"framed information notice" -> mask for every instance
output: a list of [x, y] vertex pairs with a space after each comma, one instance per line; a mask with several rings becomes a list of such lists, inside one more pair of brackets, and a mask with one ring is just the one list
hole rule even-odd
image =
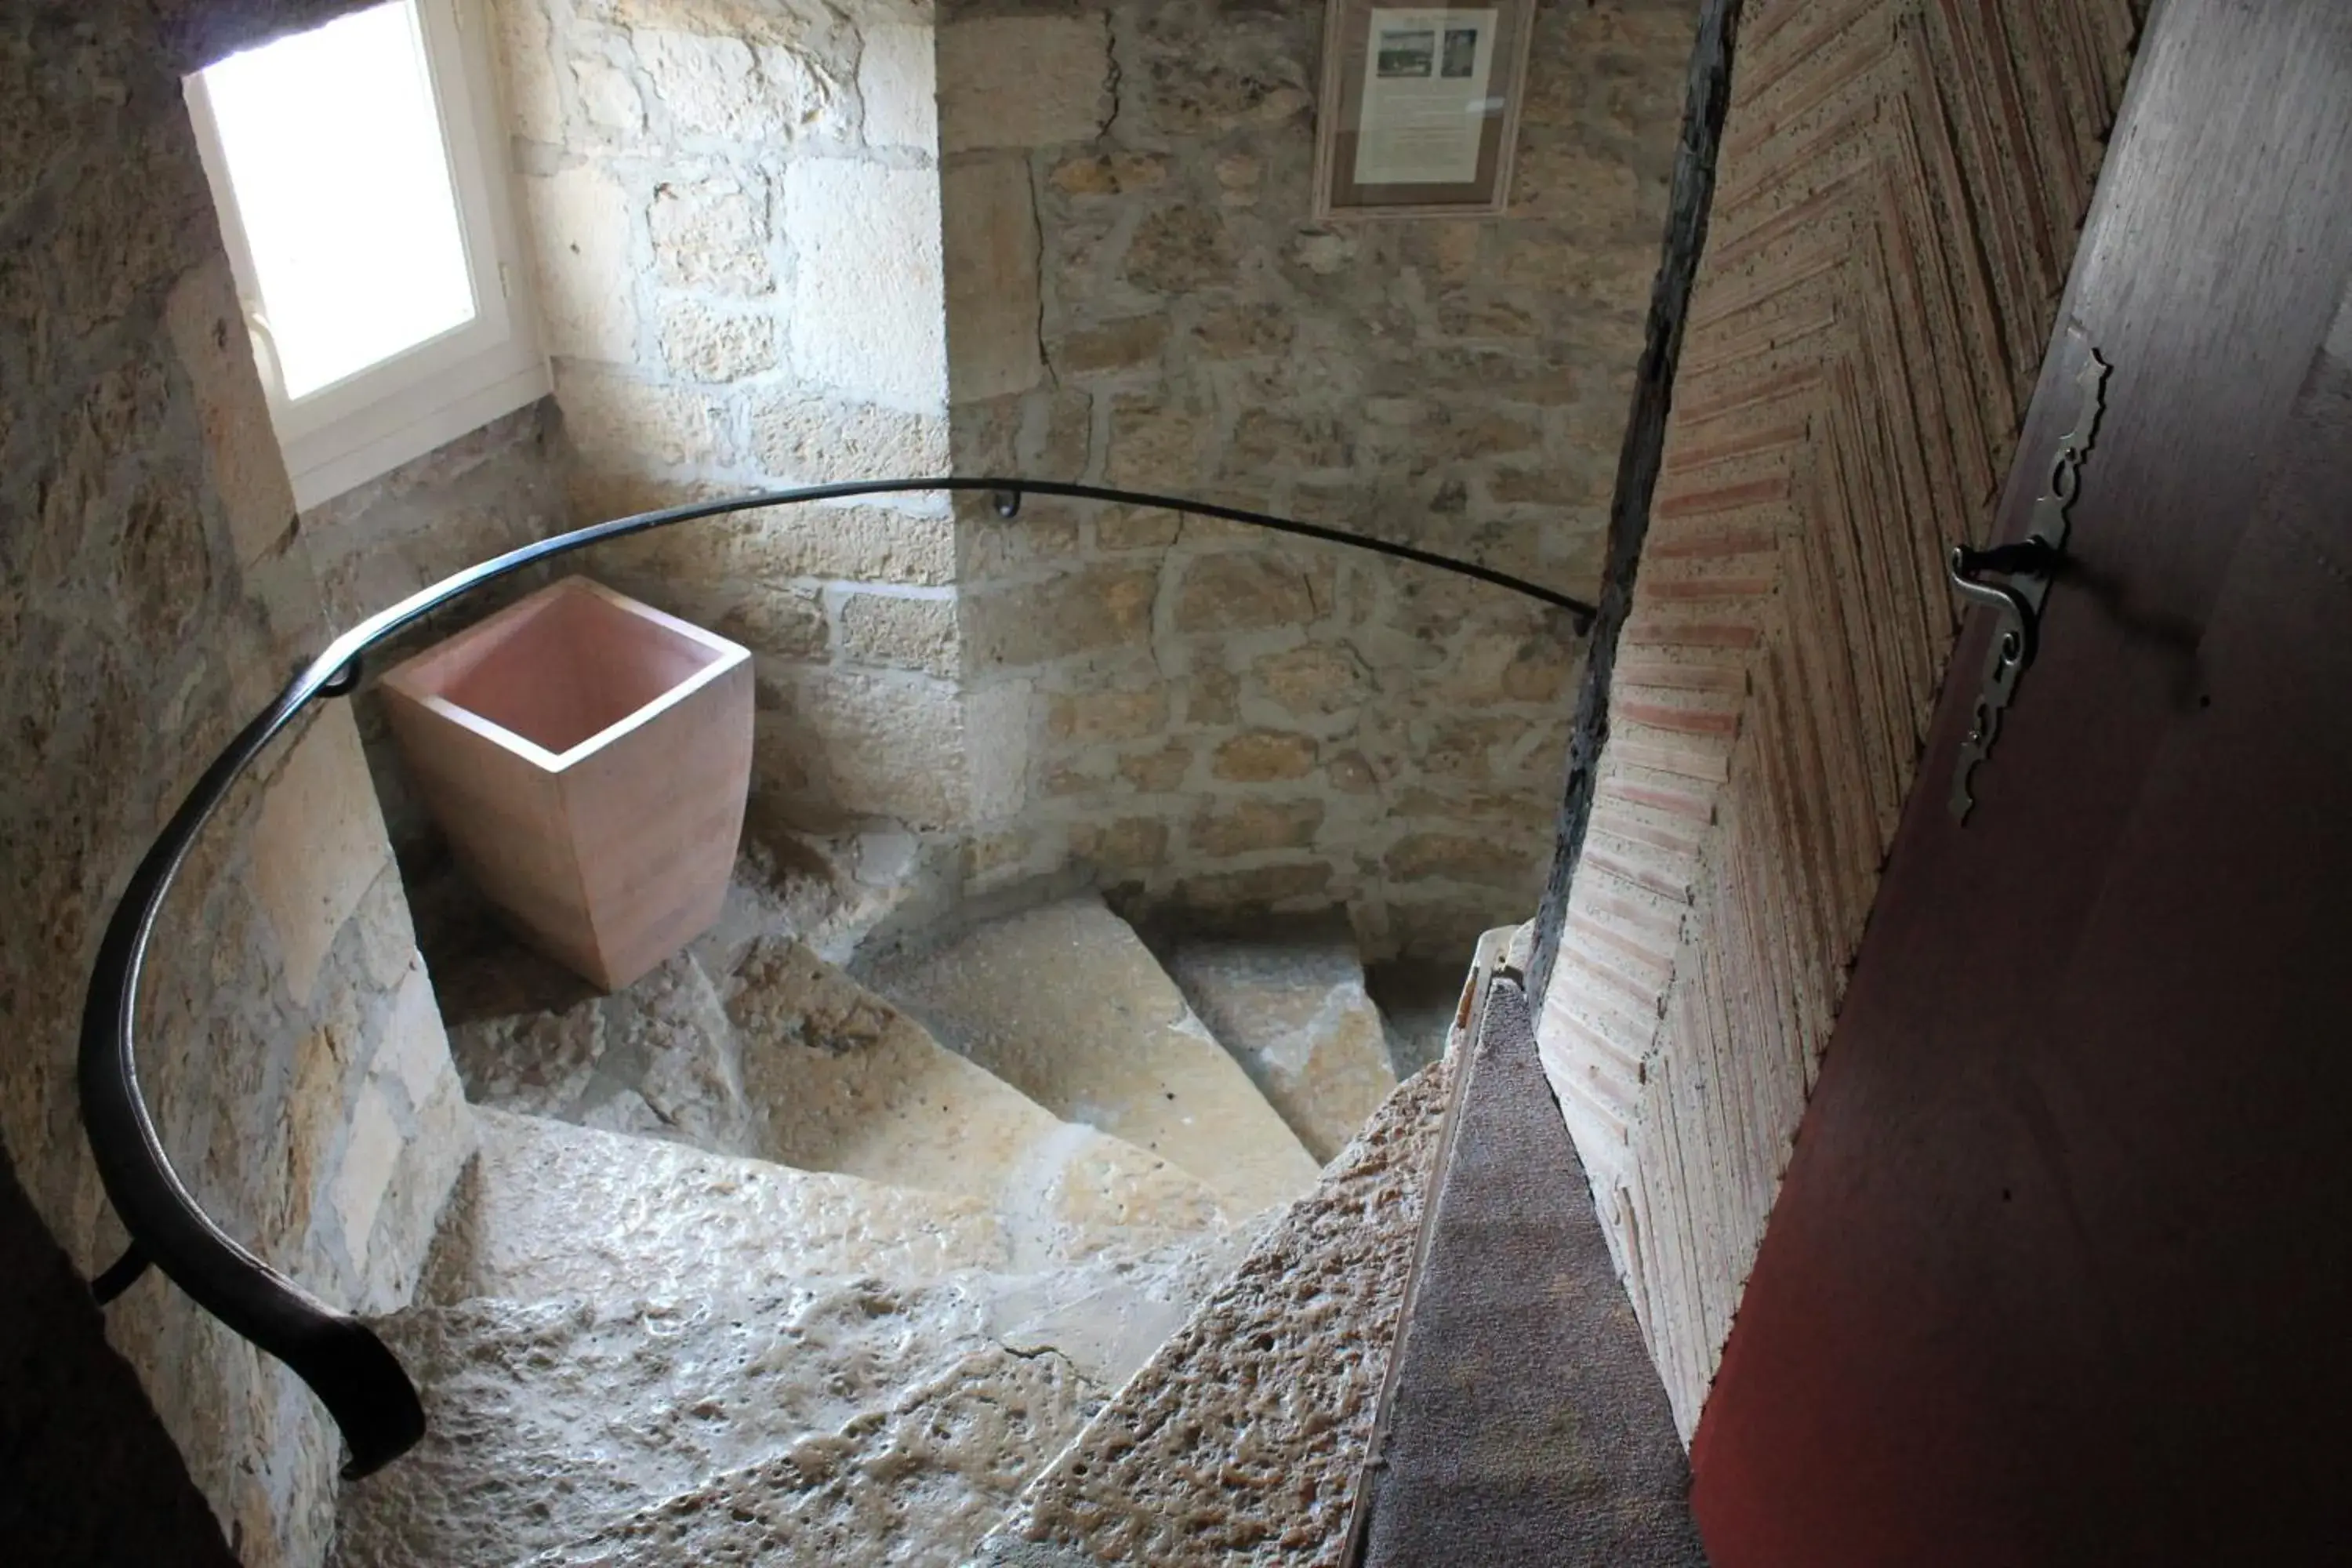
[[1451, 216], [1500, 213], [1506, 208], [1527, 69], [1533, 0], [1491, 0], [1481, 5], [1405, 5], [1370, 0], [1328, 0], [1316, 192], [1317, 218]]

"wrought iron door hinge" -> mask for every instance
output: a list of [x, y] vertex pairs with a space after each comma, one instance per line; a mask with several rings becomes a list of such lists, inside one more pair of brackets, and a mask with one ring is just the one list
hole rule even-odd
[[2082, 466], [2090, 450], [2104, 408], [2104, 388], [2111, 369], [2078, 331], [2070, 331], [2060, 348], [2074, 365], [2069, 378], [2079, 397], [2075, 415], [2047, 458], [2048, 481], [2034, 504], [2024, 541], [1987, 549], [1954, 546], [1948, 565], [1953, 587], [1969, 602], [1992, 608], [1999, 617], [1976, 700], [1973, 725], [1956, 759], [1949, 805], [1953, 817], [1964, 825], [1973, 806], [1972, 777], [1998, 742], [2004, 713], [2013, 700], [2020, 679], [2039, 655], [2042, 618], [2052, 584], [2061, 568], [2071, 527], [2070, 510], [2080, 489]]

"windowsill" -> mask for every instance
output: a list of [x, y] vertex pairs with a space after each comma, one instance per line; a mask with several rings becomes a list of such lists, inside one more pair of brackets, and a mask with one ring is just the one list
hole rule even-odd
[[284, 448], [298, 511], [305, 511], [428, 454], [507, 414], [548, 395], [553, 387], [545, 360], [539, 356], [504, 349], [486, 357], [469, 392], [451, 397], [446, 381], [432, 382], [370, 406], [363, 414], [285, 443]]

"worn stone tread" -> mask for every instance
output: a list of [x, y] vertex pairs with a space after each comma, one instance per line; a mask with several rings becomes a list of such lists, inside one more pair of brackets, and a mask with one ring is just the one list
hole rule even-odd
[[1341, 1559], [1358, 1469], [1366, 1453], [1420, 1225], [1424, 1188], [1440, 1130], [1450, 1065], [1442, 1062], [1402, 1085], [1307, 1196], [1277, 1218], [1238, 1269], [1027, 1490], [1005, 1521], [983, 1542], [981, 1563], [1095, 1562], [1106, 1564], [1337, 1564]]
[[1235, 1213], [1251, 1214], [1289, 1202], [1314, 1186], [1317, 1163], [1239, 1066], [1201, 1024], [1171, 978], [1128, 925], [1089, 896], [982, 925], [940, 951], [883, 964], [873, 976], [875, 987], [930, 1026], [941, 1039], [1061, 1118], [1092, 1126], [1166, 1159], [1210, 1185]]
[[[376, 1325], [421, 1387], [429, 1416], [426, 1440], [396, 1467], [345, 1490], [335, 1568], [371, 1564], [487, 1568], [550, 1550], [766, 1461], [886, 1426], [898, 1407], [956, 1378], [973, 1380], [975, 1397], [1023, 1405], [1024, 1417], [989, 1428], [1004, 1447], [984, 1453], [941, 1450], [924, 1487], [932, 1500], [960, 1487], [988, 1499], [999, 1472], [1034, 1473], [1234, 1267], [1241, 1239], [1218, 1234], [1140, 1255], [1015, 1274], [964, 1269], [916, 1282], [769, 1270], [724, 1298], [677, 1297], [624, 1301], [472, 1300], [399, 1313]], [[894, 1473], [869, 1478], [885, 1496], [906, 1479]], [[867, 1544], [879, 1554], [889, 1534], [867, 1522]], [[968, 1549], [978, 1531], [940, 1539]], [[1051, 1363], [1051, 1377], [1032, 1375], [1038, 1361]]]
[[714, 984], [692, 952], [677, 954], [632, 985], [612, 994], [585, 994], [565, 976], [552, 993], [536, 959], [511, 952], [513, 989], [500, 995], [476, 974], [468, 988], [476, 1010], [572, 997], [558, 1009], [492, 1012], [457, 1027], [452, 1039], [469, 1092], [480, 1105], [733, 1155], [986, 1200], [1031, 1257], [1059, 1254], [1083, 1234], [1118, 1228], [1196, 1234], [1227, 1223], [1215, 1192], [1166, 1161], [1091, 1127], [1064, 1121], [986, 1070], [940, 1046], [918, 1024], [791, 936], [768, 933], [735, 948], [735, 969]]
[[1187, 1001], [1318, 1161], [1328, 1162], [1349, 1142], [1398, 1082], [1389, 1057], [1382, 1019], [1366, 992], [1362, 964], [1351, 940], [1337, 938], [1293, 942], [1190, 941], [1177, 947], [1167, 966]]
[[899, 1185], [989, 1197], [1025, 1240], [1048, 1227], [1108, 1226], [1195, 1231], [1218, 1227], [1225, 1219], [1213, 1192], [1167, 1162], [1093, 1128], [1066, 1122], [989, 1071], [939, 1045], [918, 1023], [792, 938], [768, 937], [752, 943], [726, 985], [726, 1010], [737, 1036], [742, 1081], [763, 1156], [798, 1168], [839, 1172]]
[[971, 1197], [904, 1189], [484, 1109], [477, 1112], [482, 1145], [454, 1197], [427, 1269], [424, 1300], [445, 1303], [475, 1297], [596, 1302], [724, 1297], [779, 1267], [807, 1274], [909, 1280], [934, 1279], [959, 1268], [1010, 1268], [1013, 1240], [991, 1205]]

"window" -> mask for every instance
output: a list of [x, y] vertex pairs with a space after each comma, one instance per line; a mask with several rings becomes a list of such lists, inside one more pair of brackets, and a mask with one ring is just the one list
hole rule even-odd
[[188, 99], [298, 505], [306, 509], [436, 447], [550, 390], [498, 151], [496, 99], [476, 0], [393, 0], [229, 58], [188, 79]]

